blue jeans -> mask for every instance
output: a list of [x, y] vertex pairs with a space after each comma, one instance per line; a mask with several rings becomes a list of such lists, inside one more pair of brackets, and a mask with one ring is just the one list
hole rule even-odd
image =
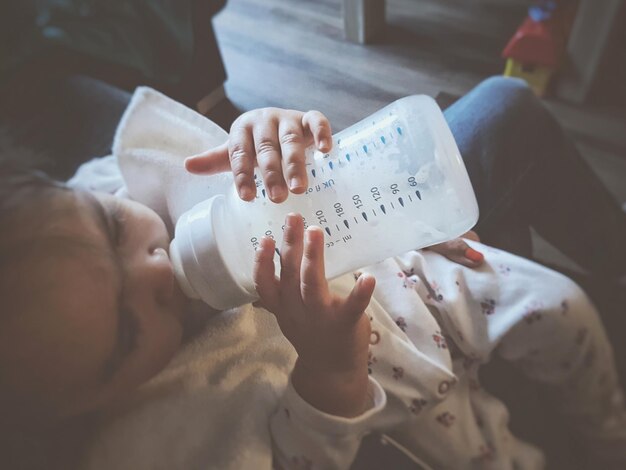
[[584, 268], [595, 273], [616, 276], [626, 274], [626, 217], [619, 206], [580, 155], [554, 118], [522, 80], [494, 76], [484, 81], [444, 112], [460, 149], [476, 194], [481, 214], [476, 230], [484, 242], [527, 257], [533, 257], [529, 228], [533, 227], [540, 235]]

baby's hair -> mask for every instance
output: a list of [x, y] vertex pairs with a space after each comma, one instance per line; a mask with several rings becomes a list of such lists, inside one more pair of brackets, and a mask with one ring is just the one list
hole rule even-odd
[[[0, 228], [0, 304], [0, 331], [13, 316], [21, 313], [16, 307], [18, 298], [28, 297], [28, 276], [15, 275], [20, 266], [34, 266], [42, 261], [42, 253], [46, 253], [45, 247], [53, 243], [57, 246], [59, 241], [49, 239], [44, 231], [45, 221], [53, 219], [58, 216], [55, 202], [59, 195], [71, 190], [62, 183], [54, 180], [42, 172], [30, 167], [27, 162], [18, 161], [0, 150]], [[5, 373], [5, 358], [0, 357], [0, 415], [4, 418], [11, 413], [19, 413], [20, 405], [15, 408], [16, 400], [10, 381]], [[65, 239], [61, 243], [68, 244]], [[25, 410], [30, 406], [25, 404]]]
[[0, 272], [2, 272], [5, 259], [12, 252], [10, 238], [11, 232], [19, 227], [15, 226], [16, 218], [20, 212], [28, 209], [32, 202], [44, 200], [54, 190], [69, 190], [64, 184], [54, 180], [41, 171], [29, 167], [28, 165], [0, 154], [0, 226], [4, 228], [0, 234]]

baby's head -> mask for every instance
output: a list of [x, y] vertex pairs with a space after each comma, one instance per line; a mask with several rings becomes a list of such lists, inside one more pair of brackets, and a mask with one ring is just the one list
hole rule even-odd
[[50, 422], [84, 413], [107, 404], [147, 380], [165, 366], [180, 344], [182, 333], [182, 317], [185, 301], [175, 282], [167, 252], [169, 238], [165, 227], [158, 215], [143, 205], [107, 195], [70, 189], [39, 174], [0, 167], [0, 357], [0, 419], [4, 422]]

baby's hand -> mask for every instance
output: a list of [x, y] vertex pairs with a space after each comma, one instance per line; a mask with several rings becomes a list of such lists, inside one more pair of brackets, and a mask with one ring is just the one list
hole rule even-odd
[[280, 251], [281, 267], [280, 279], [275, 277], [273, 257], [275, 248], [274, 241], [268, 238], [263, 238], [256, 254], [254, 277], [257, 291], [264, 306], [275, 314], [281, 330], [297, 351], [298, 357], [292, 376], [292, 382], [301, 397], [317, 408], [327, 413], [344, 416], [355, 416], [363, 412], [367, 397], [367, 364], [370, 334], [370, 322], [364, 311], [371, 298], [375, 284], [374, 278], [363, 274], [346, 299], [330, 293], [324, 271], [323, 232], [319, 227], [309, 227], [305, 232], [302, 217], [296, 214], [289, 214], [286, 220], [282, 246]]
[[232, 124], [227, 142], [206, 152], [186, 159], [185, 166], [189, 172], [197, 174], [211, 174], [232, 170], [239, 195], [244, 200], [252, 200], [256, 195], [256, 186], [254, 180], [254, 165], [258, 164], [271, 201], [276, 203], [284, 201], [288, 194], [287, 186], [294, 193], [303, 193], [308, 185], [305, 163], [304, 150], [315, 141], [316, 148], [323, 152], [329, 152], [332, 146], [332, 135], [330, 125], [326, 117], [318, 111], [303, 112], [276, 108], [265, 108], [244, 113]]

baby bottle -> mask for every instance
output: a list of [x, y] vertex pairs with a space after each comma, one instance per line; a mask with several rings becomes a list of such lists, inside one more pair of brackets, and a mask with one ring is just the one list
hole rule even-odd
[[[179, 218], [170, 250], [176, 278], [187, 296], [201, 299], [216, 309], [226, 309], [258, 299], [252, 276], [255, 251], [262, 236], [274, 237], [279, 251], [286, 214], [296, 212], [303, 216], [305, 225], [319, 225], [325, 233], [325, 267], [327, 276], [331, 278], [399, 254], [456, 238], [474, 226], [478, 218], [477, 202], [457, 146], [440, 109], [431, 97], [416, 95], [398, 100], [334, 136], [332, 151], [325, 154], [310, 148], [305, 152], [309, 186], [303, 195], [290, 194], [285, 202], [276, 204], [269, 200], [260, 175], [256, 175], [257, 198], [250, 202], [241, 201], [234, 186], [227, 192], [199, 203]], [[281, 267], [276, 256], [277, 273]]]

